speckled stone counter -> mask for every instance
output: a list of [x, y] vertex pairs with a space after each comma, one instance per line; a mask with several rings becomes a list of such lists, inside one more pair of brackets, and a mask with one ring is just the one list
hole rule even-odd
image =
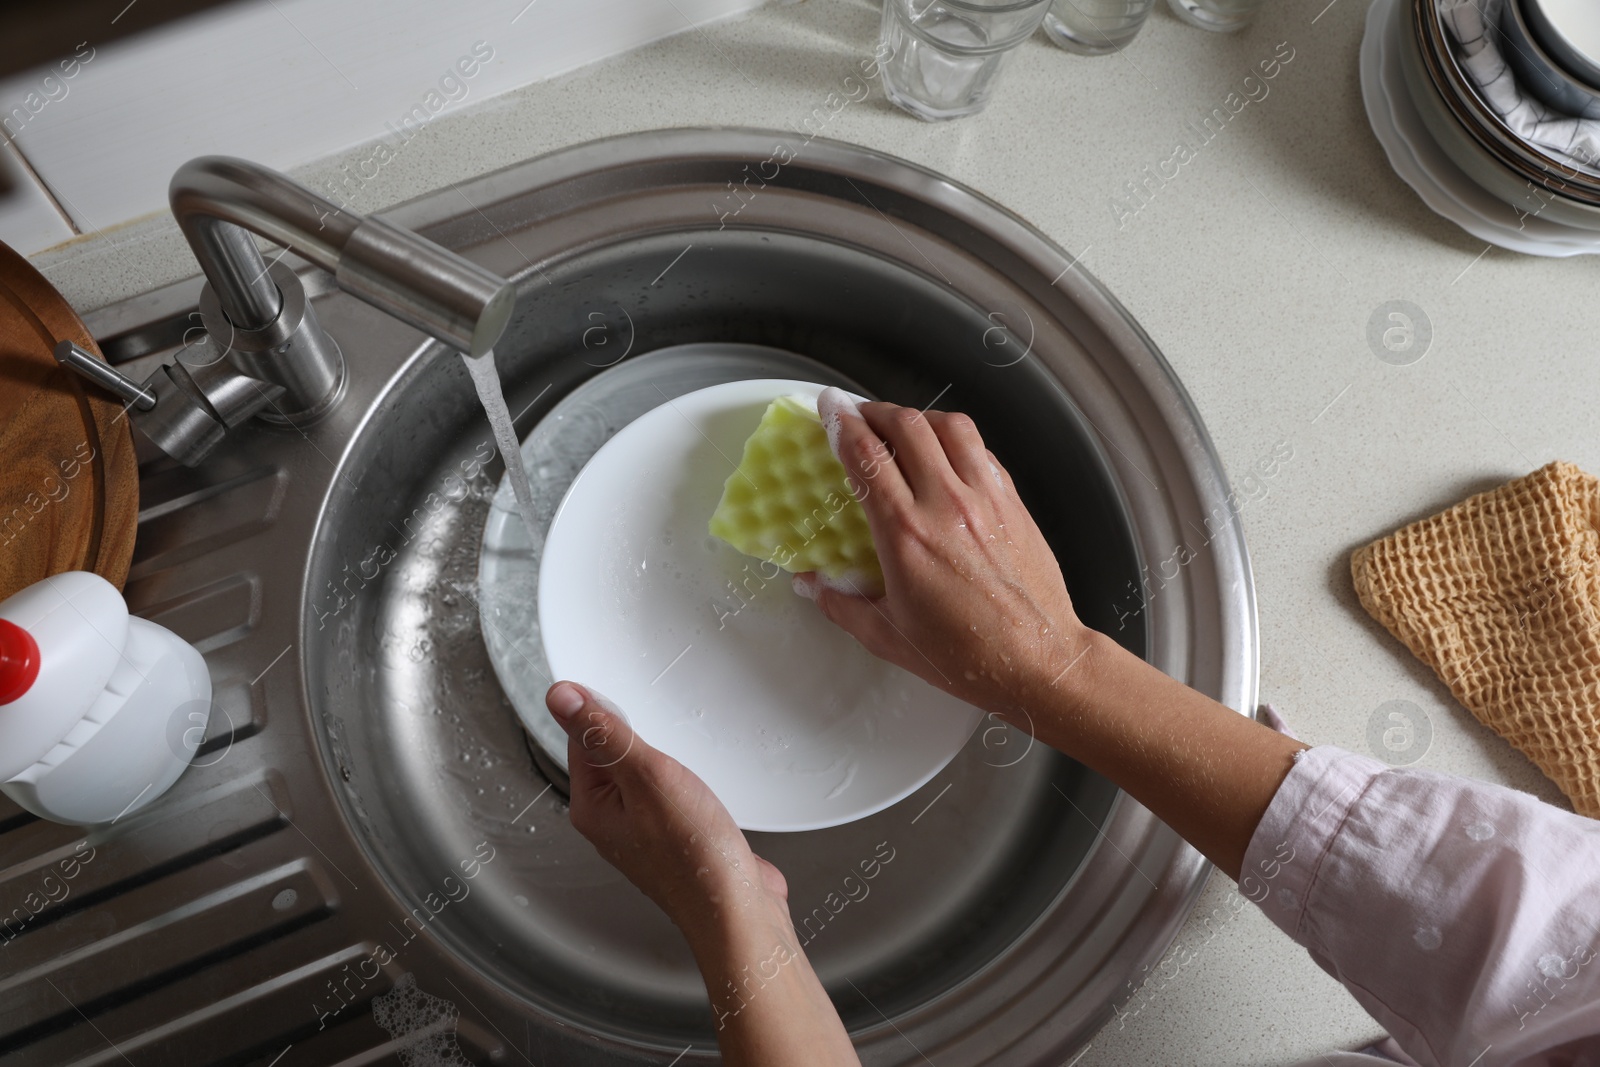
[[[1499, 781], [1559, 802], [1559, 794], [1519, 755], [1475, 722], [1434, 678], [1359, 609], [1348, 576], [1350, 549], [1399, 525], [1559, 457], [1600, 472], [1600, 363], [1592, 349], [1594, 295], [1600, 259], [1541, 260], [1492, 248], [1433, 215], [1391, 171], [1367, 125], [1356, 74], [1363, 0], [1272, 1], [1258, 23], [1237, 36], [1215, 36], [1182, 25], [1161, 7], [1125, 54], [1088, 59], [1058, 51], [1039, 35], [1015, 54], [989, 111], [973, 119], [928, 126], [889, 107], [877, 86], [863, 101], [847, 99], [878, 31], [875, 4], [808, 0], [692, 32], [562, 78], [505, 95], [432, 123], [368, 181], [349, 183], [338, 168], [363, 158], [361, 149], [296, 174], [315, 184], [344, 181], [350, 205], [366, 212], [574, 142], [651, 127], [716, 124], [812, 129], [913, 160], [969, 184], [1026, 218], [1076, 255], [1128, 308], [1165, 352], [1200, 409], [1237, 487], [1255, 568], [1262, 640], [1261, 690], [1305, 739], [1375, 754], [1370, 726], [1380, 704], [1409, 701], [1431, 737], [1417, 765]], [[1302, 952], [1215, 875], [1178, 945], [1078, 1064], [1279, 1064], [1372, 1039], [1380, 1029]], [[82, 311], [197, 272], [171, 219], [161, 215], [33, 257]], [[1367, 337], [1378, 308], [1397, 299], [1419, 308], [1432, 330], [1424, 355], [1404, 366], [1378, 358]]]

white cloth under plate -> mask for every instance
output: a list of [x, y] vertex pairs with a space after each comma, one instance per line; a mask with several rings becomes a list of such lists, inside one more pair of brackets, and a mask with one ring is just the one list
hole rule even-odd
[[1558, 112], [1523, 90], [1502, 57], [1498, 30], [1488, 33], [1489, 27], [1498, 27], [1502, 0], [1437, 0], [1444, 24], [1459, 45], [1458, 62], [1479, 90], [1479, 95], [1518, 137], [1574, 167], [1600, 174], [1600, 120], [1577, 118]]

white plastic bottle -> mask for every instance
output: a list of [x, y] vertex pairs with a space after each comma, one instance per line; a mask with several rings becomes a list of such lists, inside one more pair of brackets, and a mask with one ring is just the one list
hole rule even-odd
[[98, 575], [79, 571], [54, 575], [0, 602], [0, 782], [0, 789], [25, 809], [52, 821], [84, 825], [110, 822], [150, 804], [178, 779], [199, 744], [210, 709], [211, 681], [201, 654], [166, 628], [130, 615], [117, 589]]

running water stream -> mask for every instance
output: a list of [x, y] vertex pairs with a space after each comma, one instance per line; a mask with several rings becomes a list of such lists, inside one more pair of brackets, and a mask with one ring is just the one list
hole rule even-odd
[[538, 544], [535, 527], [533, 494], [521, 454], [520, 443], [504, 397], [492, 349], [475, 358], [464, 352], [461, 356], [471, 376], [480, 401], [485, 410], [511, 482], [530, 548]]

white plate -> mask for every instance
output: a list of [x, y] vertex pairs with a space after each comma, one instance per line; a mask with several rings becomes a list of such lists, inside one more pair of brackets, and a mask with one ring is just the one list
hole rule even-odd
[[1525, 216], [1472, 181], [1436, 144], [1409, 97], [1396, 49], [1404, 46], [1403, 30], [1397, 15], [1405, 9], [1394, 0], [1372, 0], [1360, 52], [1360, 80], [1369, 123], [1395, 171], [1433, 211], [1490, 244], [1527, 254], [1556, 257], [1600, 253], [1600, 235], [1555, 223], [1535, 215]]
[[538, 583], [539, 623], [552, 675], [591, 685], [620, 705], [641, 737], [678, 759], [706, 780], [744, 830], [799, 831], [838, 825], [876, 813], [915, 791], [955, 757], [982, 718], [980, 711], [871, 656], [792, 590], [788, 575], [736, 551], [708, 534], [708, 519], [767, 403], [781, 394], [820, 392], [815, 383], [771, 378], [726, 383], [685, 394], [642, 415], [605, 443], [572, 482], [545, 539]]
[[611, 365], [564, 396], [544, 413], [521, 443], [521, 452], [535, 497], [534, 538], [530, 544], [508, 476], [501, 476], [484, 525], [476, 596], [481, 633], [498, 682], [538, 750], [565, 774], [568, 738], [545, 708], [544, 695], [551, 681], [537, 611], [539, 573], [545, 539], [557, 507], [584, 466], [609, 438], [664, 401], [707, 386], [758, 378], [785, 378], [828, 383], [855, 390], [856, 384], [817, 362], [786, 350], [740, 343], [693, 342], [602, 361]]
[[[1600, 68], [1600, 7], [1591, 0], [1538, 0], [1533, 6], [1539, 10], [1557, 37], [1593, 68]], [[1587, 72], [1573, 74], [1574, 78], [1587, 81], [1593, 75]]]

